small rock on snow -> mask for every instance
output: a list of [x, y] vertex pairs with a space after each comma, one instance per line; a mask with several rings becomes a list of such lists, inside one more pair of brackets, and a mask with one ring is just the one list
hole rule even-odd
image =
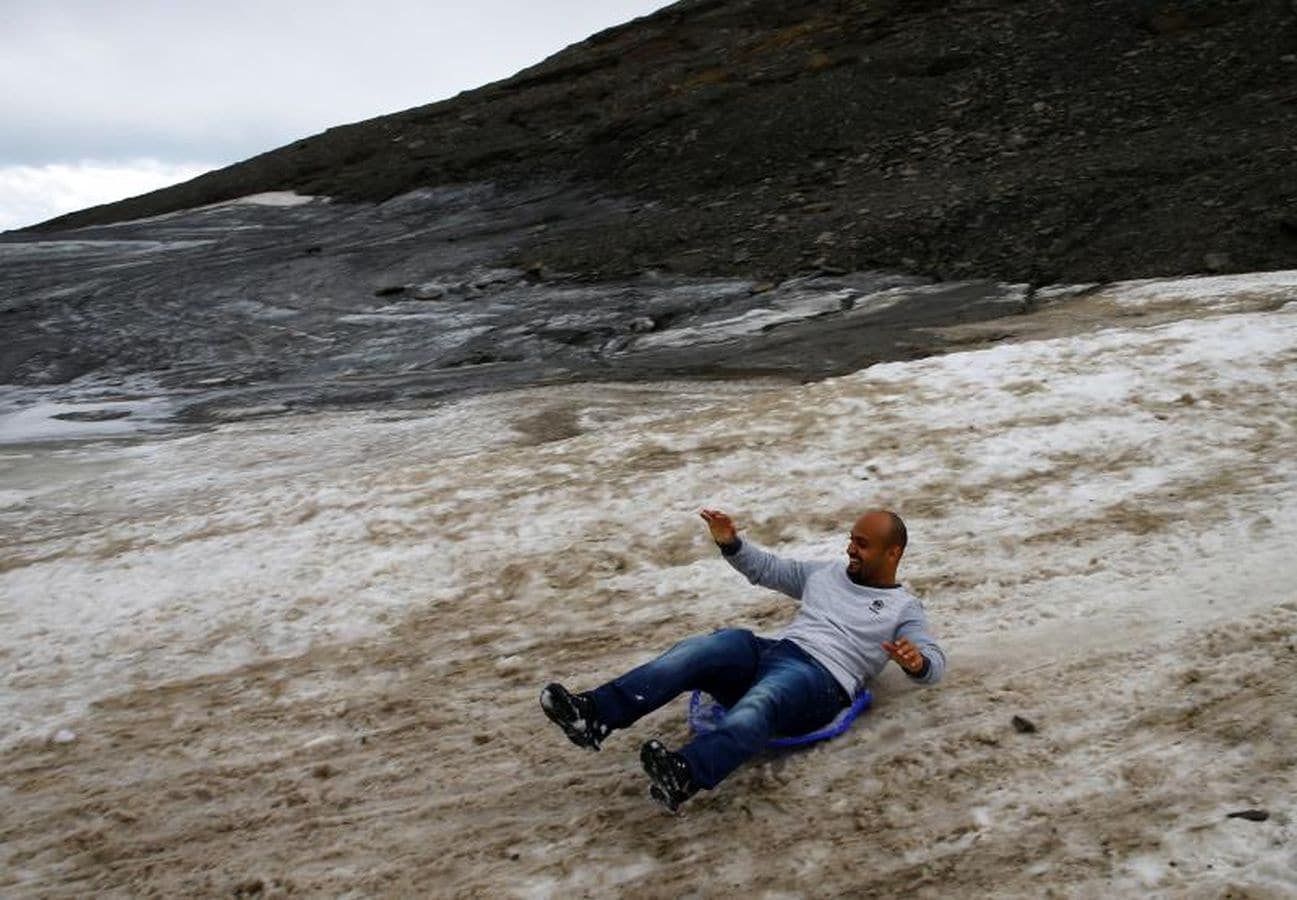
[[1250, 821], [1264, 821], [1269, 818], [1269, 814], [1267, 810], [1253, 808], [1232, 812], [1227, 814], [1226, 818], [1238, 818]]
[[1037, 726], [1031, 721], [1018, 715], [1014, 715], [1011, 720], [1013, 726], [1016, 731], [1023, 734], [1034, 733], [1037, 731]]

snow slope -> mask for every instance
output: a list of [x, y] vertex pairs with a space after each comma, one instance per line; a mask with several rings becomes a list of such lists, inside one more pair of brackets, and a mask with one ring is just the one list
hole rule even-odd
[[[1108, 286], [1107, 295], [1159, 313], [1113, 326], [904, 362], [805, 386], [739, 382], [569, 386], [501, 394], [425, 412], [328, 414], [237, 423], [179, 439], [67, 446], [54, 452], [10, 446], [0, 454], [0, 567], [3, 752], [0, 764], [0, 893], [11, 894], [303, 892], [342, 895], [553, 896], [818, 895], [1283, 897], [1297, 892], [1297, 638], [1297, 286], [1291, 272], [1248, 279]], [[539, 716], [535, 694], [548, 679], [587, 688], [691, 633], [735, 623], [769, 633], [791, 615], [786, 600], [750, 586], [718, 560], [695, 513], [703, 505], [730, 510], [753, 539], [786, 554], [841, 557], [851, 519], [874, 504], [904, 515], [912, 538], [899, 575], [923, 599], [951, 660], [947, 681], [926, 691], [885, 673], [875, 707], [847, 738], [807, 752], [763, 759], [670, 819], [649, 805], [634, 753], [643, 738], [685, 739], [680, 707], [659, 712], [594, 755], [578, 752]], [[1226, 815], [1265, 809], [1263, 822]], [[1015, 714], [1038, 726], [1019, 734]]]

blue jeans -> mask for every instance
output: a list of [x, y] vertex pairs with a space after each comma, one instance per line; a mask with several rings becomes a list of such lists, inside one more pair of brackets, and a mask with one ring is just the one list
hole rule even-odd
[[688, 690], [701, 689], [730, 709], [716, 731], [698, 735], [678, 751], [688, 761], [695, 786], [712, 788], [763, 747], [771, 736], [804, 734], [828, 723], [851, 701], [846, 692], [822, 665], [791, 641], [759, 637], [744, 629], [723, 629], [708, 635], [688, 638], [655, 659], [591, 691], [599, 720], [613, 728], [624, 728]]

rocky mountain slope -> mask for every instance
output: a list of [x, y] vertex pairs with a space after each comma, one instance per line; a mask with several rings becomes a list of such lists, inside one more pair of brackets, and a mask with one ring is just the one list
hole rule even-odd
[[1289, 0], [962, 0], [940, 3], [929, 0], [687, 0], [589, 38], [508, 79], [438, 103], [327, 131], [179, 186], [52, 220], [36, 229], [45, 232], [150, 216], [266, 191], [290, 190], [348, 201], [381, 201], [421, 187], [487, 182], [506, 187], [557, 181], [618, 200], [623, 215], [533, 231], [500, 262], [611, 277], [652, 269], [686, 274], [783, 276], [815, 270], [892, 269], [942, 278], [983, 277], [1041, 282], [1291, 267], [1297, 259], [1297, 9]]

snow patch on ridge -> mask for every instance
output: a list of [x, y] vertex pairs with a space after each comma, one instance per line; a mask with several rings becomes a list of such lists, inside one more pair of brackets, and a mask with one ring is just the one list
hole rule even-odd
[[214, 206], [236, 206], [245, 205], [275, 207], [295, 207], [317, 202], [329, 202], [327, 198], [314, 195], [301, 195], [291, 191], [275, 191], [258, 193], [234, 199]]

